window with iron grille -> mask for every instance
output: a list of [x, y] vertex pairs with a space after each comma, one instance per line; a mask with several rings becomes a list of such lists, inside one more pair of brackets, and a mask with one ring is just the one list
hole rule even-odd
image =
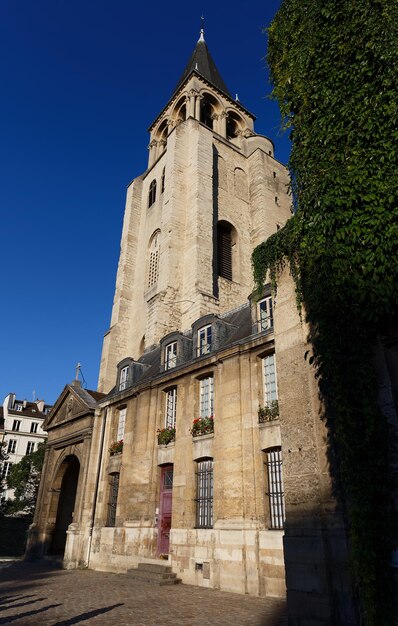
[[177, 392], [177, 388], [176, 387], [169, 389], [166, 393], [166, 399], [165, 422], [165, 428], [176, 428], [176, 414]]
[[148, 200], [148, 208], [152, 206], [156, 200], [156, 187], [157, 185], [156, 180], [152, 180], [149, 187]]
[[17, 441], [18, 440], [10, 439], [8, 443], [7, 453], [16, 453]]
[[126, 389], [128, 386], [128, 384], [129, 366], [125, 366], [120, 370], [119, 389], [120, 391]]
[[32, 422], [31, 424], [30, 431], [32, 433], [37, 433], [38, 429], [38, 425], [40, 425], [36, 422]]
[[263, 299], [258, 302], [258, 318], [259, 330], [260, 332], [272, 329], [273, 327], [273, 310], [272, 297], [270, 296]]
[[28, 440], [27, 445], [26, 454], [28, 455], [34, 452], [35, 446], [35, 442], [29, 441]]
[[206, 325], [198, 330], [197, 335], [197, 352], [199, 356], [205, 355], [211, 352], [212, 344], [212, 325]]
[[21, 424], [21, 420], [14, 420], [13, 423], [12, 430], [16, 432], [18, 432], [20, 429]]
[[176, 341], [168, 344], [165, 348], [165, 370], [167, 370], [172, 368], [176, 366], [177, 362], [177, 343]]
[[285, 518], [285, 509], [284, 494], [282, 472], [282, 455], [280, 446], [265, 450], [268, 484], [268, 490], [270, 526], [271, 529], [283, 529]]
[[214, 383], [213, 376], [209, 376], [200, 380], [200, 417], [204, 418], [212, 416], [214, 412]]
[[196, 528], [213, 528], [213, 460], [211, 459], [201, 461], [197, 462], [197, 475], [196, 473], [197, 483], [196, 512]]
[[274, 401], [278, 399], [277, 388], [276, 374], [275, 361], [275, 353], [267, 356], [262, 359], [263, 365], [264, 394], [264, 403], [267, 407]]
[[108, 505], [108, 510], [107, 521], [106, 526], [111, 527], [115, 527], [116, 521], [116, 514], [117, 504], [119, 485], [119, 473], [114, 473], [110, 475], [110, 487]]
[[126, 412], [127, 410], [125, 406], [124, 408], [120, 409], [119, 412], [118, 426], [117, 435], [117, 441], [119, 441], [123, 440], [125, 431]]
[[153, 236], [150, 244], [149, 255], [148, 276], [147, 287], [149, 288], [153, 286], [157, 283], [159, 270], [159, 230]]
[[232, 281], [232, 226], [226, 222], [217, 223], [217, 275], [231, 281]]

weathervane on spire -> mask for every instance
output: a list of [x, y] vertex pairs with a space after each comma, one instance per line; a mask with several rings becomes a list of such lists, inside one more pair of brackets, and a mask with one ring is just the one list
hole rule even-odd
[[202, 13], [201, 19], [201, 23], [200, 36], [199, 41], [204, 41], [204, 17]]

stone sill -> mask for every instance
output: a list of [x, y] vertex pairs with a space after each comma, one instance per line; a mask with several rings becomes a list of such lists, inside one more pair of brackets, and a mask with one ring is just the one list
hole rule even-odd
[[212, 433], [208, 433], [204, 435], [192, 436], [192, 439], [194, 443], [198, 443], [196, 442], [201, 441], [208, 439], [210, 439], [214, 437], [214, 432]]
[[259, 429], [260, 428], [269, 428], [275, 426], [280, 426], [280, 422], [279, 418], [277, 419], [262, 422], [258, 422]]

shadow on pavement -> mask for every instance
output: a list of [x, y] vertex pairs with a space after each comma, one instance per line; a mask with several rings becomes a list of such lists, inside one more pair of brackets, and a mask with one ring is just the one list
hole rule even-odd
[[[110, 611], [120, 606], [123, 606], [124, 603], [120, 603], [103, 608], [90, 611], [81, 614], [64, 621], [55, 623], [54, 626], [71, 626], [92, 618]], [[112, 620], [109, 621], [112, 623]]]
[[[42, 598], [37, 598], [23, 602], [20, 602], [16, 604], [12, 604], [17, 601], [15, 600], [16, 599], [7, 601], [7, 606], [0, 606], [0, 611], [10, 610], [38, 602], [42, 601], [47, 600], [47, 597], [40, 597]], [[18, 599], [22, 599], [24, 598], [20, 598]]]
[[59, 603], [57, 604], [52, 604], [42, 608], [27, 612], [23, 613], [19, 613], [13, 616], [8, 616], [0, 619], [0, 624], [8, 624], [17, 620], [39, 614], [52, 608], [55, 608], [62, 605]]

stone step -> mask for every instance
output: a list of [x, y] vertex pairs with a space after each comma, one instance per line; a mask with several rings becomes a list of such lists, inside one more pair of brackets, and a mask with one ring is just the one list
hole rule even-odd
[[172, 567], [164, 564], [161, 564], [145, 562], [139, 562], [138, 564], [138, 568], [139, 570], [155, 572], [160, 573], [167, 573], [172, 572]]
[[132, 578], [158, 585], [169, 585], [181, 583], [181, 579], [177, 578], [177, 574], [173, 573], [170, 566], [153, 563], [140, 562], [137, 568], [127, 570], [127, 575]]

